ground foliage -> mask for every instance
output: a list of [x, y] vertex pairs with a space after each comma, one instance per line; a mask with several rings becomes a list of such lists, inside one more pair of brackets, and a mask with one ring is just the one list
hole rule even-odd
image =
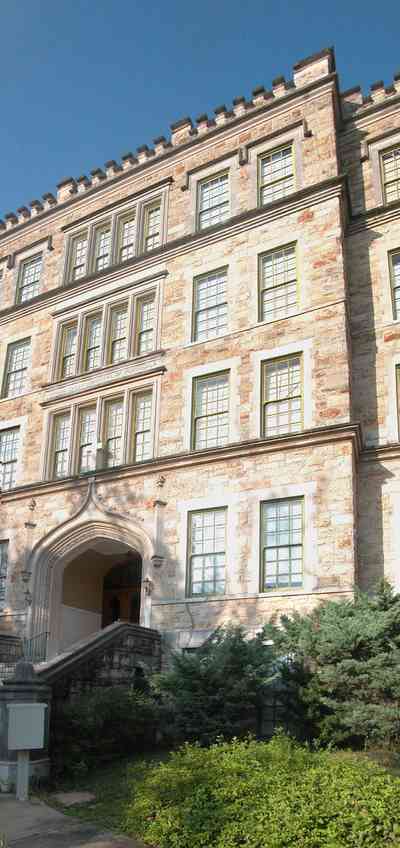
[[262, 633], [249, 639], [241, 626], [229, 626], [218, 630], [195, 652], [175, 654], [172, 658], [171, 668], [153, 681], [153, 691], [162, 701], [169, 717], [169, 733], [176, 738], [186, 741], [198, 741], [202, 744], [210, 744], [220, 735], [227, 739], [240, 735], [246, 735], [250, 730], [259, 736], [266, 697], [277, 674], [274, 662], [275, 653], [272, 645], [265, 645]]
[[383, 582], [374, 596], [357, 593], [353, 601], [326, 602], [307, 615], [294, 614], [290, 617], [282, 617], [279, 628], [268, 624], [264, 629], [264, 636], [273, 640], [278, 655], [285, 658], [281, 665], [282, 696], [289, 714], [299, 716], [299, 729], [305, 736], [318, 738], [324, 743], [359, 746], [378, 745], [388, 747], [398, 746], [400, 734], [400, 595], [396, 595], [388, 584]]
[[126, 809], [124, 831], [141, 836], [147, 843], [163, 848], [323, 848], [400, 848], [400, 780], [389, 775], [376, 765], [350, 757], [345, 759], [327, 750], [313, 753], [287, 737], [278, 736], [268, 743], [242, 739], [217, 743], [207, 748], [188, 744], [172, 755], [167, 762], [147, 767], [138, 783], [133, 784], [133, 799]]

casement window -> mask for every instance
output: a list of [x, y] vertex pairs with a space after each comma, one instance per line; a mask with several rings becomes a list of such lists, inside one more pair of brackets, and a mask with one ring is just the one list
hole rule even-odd
[[50, 441], [51, 447], [48, 463], [48, 476], [52, 479], [61, 479], [72, 475], [89, 473], [96, 469], [111, 468], [129, 463], [141, 462], [151, 458], [153, 451], [153, 392], [150, 388], [142, 391], [128, 390], [118, 396], [99, 397], [95, 402], [88, 404], [73, 404], [70, 408], [53, 414], [50, 419]]
[[144, 252], [151, 251], [160, 245], [161, 231], [161, 207], [159, 203], [145, 208], [144, 215], [144, 233], [143, 246]]
[[162, 244], [163, 238], [164, 199], [162, 194], [153, 200], [139, 200], [129, 209], [118, 210], [101, 220], [97, 219], [78, 232], [70, 235], [67, 247], [66, 282], [72, 282], [91, 274], [96, 274], [112, 267], [128, 261], [137, 255], [151, 251]]
[[40, 290], [40, 282], [42, 267], [42, 254], [38, 255], [22, 261], [19, 271], [19, 275], [17, 291], [17, 303], [22, 303], [30, 300], [38, 295]]
[[193, 409], [192, 432], [192, 446], [194, 450], [210, 448], [226, 445], [229, 437], [229, 371], [214, 375], [195, 378], [193, 382]]
[[303, 580], [303, 498], [294, 498], [261, 503], [261, 591], [267, 592], [273, 589], [281, 589], [301, 587]]
[[383, 188], [384, 202], [389, 203], [400, 199], [400, 146], [381, 152], [381, 168]]
[[259, 270], [259, 321], [271, 321], [285, 318], [296, 313], [298, 306], [296, 248], [293, 244], [268, 252], [260, 257]]
[[146, 459], [150, 459], [151, 455], [151, 426], [152, 404], [152, 392], [143, 392], [136, 395], [134, 399], [134, 437], [133, 458], [134, 462], [142, 462]]
[[87, 271], [88, 247], [88, 231], [85, 230], [72, 238], [70, 244], [69, 276], [72, 281], [77, 280], [86, 275]]
[[193, 341], [203, 341], [220, 336], [227, 332], [227, 317], [228, 313], [227, 294], [227, 269], [221, 269], [194, 279], [193, 308]]
[[269, 437], [298, 432], [303, 428], [302, 396], [302, 360], [301, 355], [295, 355], [274, 360], [264, 362], [262, 366], [262, 433], [264, 437]]
[[266, 205], [287, 196], [294, 191], [295, 183], [294, 163], [293, 148], [291, 144], [287, 144], [259, 157], [259, 183], [260, 205]]
[[154, 349], [154, 335], [155, 313], [155, 302], [154, 295], [139, 299], [137, 302], [137, 315], [136, 338], [136, 351], [138, 355], [148, 353]]
[[98, 312], [98, 314], [88, 317], [86, 321], [85, 341], [84, 360], [84, 370], [85, 372], [93, 370], [100, 367], [101, 363], [102, 320], [102, 314]]
[[228, 219], [230, 214], [229, 187], [229, 177], [227, 172], [201, 181], [198, 185], [198, 229], [202, 230], [215, 225], [222, 223]]
[[226, 578], [226, 525], [227, 511], [225, 507], [189, 513], [188, 542], [188, 592], [189, 596], [224, 594]]
[[15, 486], [19, 447], [19, 428], [17, 427], [0, 431], [0, 489], [7, 490]]
[[95, 232], [94, 264], [94, 271], [100, 271], [108, 267], [111, 263], [111, 229], [109, 223], [97, 228]]
[[0, 606], [3, 606], [5, 601], [7, 579], [8, 563], [8, 558], [9, 540], [0, 540]]
[[31, 352], [31, 340], [28, 338], [9, 345], [7, 353], [5, 374], [2, 397], [14, 397], [20, 395], [26, 390], [28, 370], [30, 364]]
[[71, 415], [67, 412], [54, 416], [53, 433], [53, 463], [52, 476], [57, 479], [68, 476], [68, 465], [70, 445]]
[[389, 258], [392, 293], [393, 312], [393, 316], [396, 320], [400, 319], [400, 252], [396, 252], [391, 254]]
[[[54, 377], [60, 380], [96, 369], [128, 360], [140, 355], [145, 355], [155, 350], [157, 342], [156, 333], [156, 292], [152, 290], [146, 294], [133, 295], [122, 302], [106, 304], [95, 312], [72, 317], [59, 326], [56, 344], [56, 358]], [[135, 328], [132, 333], [130, 327]]]

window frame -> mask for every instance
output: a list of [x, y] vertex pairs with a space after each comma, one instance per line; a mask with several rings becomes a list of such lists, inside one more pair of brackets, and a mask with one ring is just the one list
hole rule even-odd
[[[9, 567], [10, 559], [9, 555], [10, 547], [10, 540], [7, 538], [0, 538], [0, 610], [4, 609], [6, 605], [7, 588]], [[5, 556], [3, 559], [3, 555], [1, 552], [5, 549]]]
[[[197, 275], [193, 278], [192, 291], [192, 309], [191, 332], [191, 343], [206, 343], [214, 339], [221, 338], [229, 333], [229, 313], [228, 309], [229, 305], [228, 296], [228, 266], [226, 265], [211, 271]], [[226, 328], [224, 332], [210, 337], [206, 339], [200, 339], [196, 337], [196, 320], [197, 316], [200, 312], [204, 312], [216, 307], [208, 307], [208, 309], [196, 309], [197, 284], [202, 281], [218, 274], [225, 274], [225, 283], [226, 287], [225, 292], [226, 300], [216, 306], [222, 306], [226, 304]]]
[[[225, 447], [229, 444], [231, 435], [231, 371], [229, 368], [205, 374], [201, 374], [192, 377], [191, 408], [191, 430], [190, 447], [191, 451], [197, 452], [203, 450], [212, 450]], [[228, 435], [226, 443], [219, 445], [200, 447], [196, 447], [196, 422], [197, 418], [195, 414], [196, 406], [196, 390], [198, 382], [205, 382], [220, 376], [226, 376], [228, 388], [228, 403], [226, 413], [216, 413], [211, 417], [221, 414], [226, 414], [228, 421]], [[203, 418], [212, 416], [198, 416]]]
[[[146, 255], [159, 248], [162, 244], [162, 198], [158, 198], [150, 202], [143, 204], [142, 214], [141, 253], [146, 254]], [[159, 223], [158, 244], [148, 249], [146, 246], [147, 239], [151, 237], [149, 233], [149, 215], [158, 209], [159, 211]]]
[[15, 464], [15, 468], [13, 476], [13, 484], [10, 486], [4, 487], [3, 471], [5, 463], [1, 460], [1, 451], [0, 454], [0, 491], [9, 491], [15, 488], [18, 484], [18, 478], [19, 466], [21, 458], [22, 436], [22, 427], [18, 424], [11, 422], [6, 426], [2, 426], [0, 430], [0, 445], [3, 434], [15, 431], [17, 434], [17, 450], [15, 459], [8, 461]]
[[[260, 376], [261, 380], [260, 399], [260, 428], [261, 438], [265, 439], [278, 438], [282, 438], [293, 435], [298, 435], [304, 431], [304, 352], [300, 349], [298, 353], [291, 353], [261, 360]], [[298, 431], [291, 432], [290, 430], [285, 433], [271, 435], [267, 435], [265, 431], [265, 420], [264, 407], [269, 403], [265, 399], [265, 380], [264, 373], [265, 369], [268, 365], [275, 364], [297, 358], [300, 359], [300, 379], [301, 391], [300, 398], [301, 426]]]
[[[231, 178], [230, 167], [226, 167], [221, 170], [203, 177], [196, 182], [196, 225], [195, 230], [199, 233], [205, 232], [219, 226], [222, 226], [229, 221], [232, 216]], [[201, 189], [207, 183], [222, 177], [227, 176], [228, 192], [228, 208], [229, 212], [225, 220], [203, 227], [200, 226], [200, 215], [202, 210], [200, 209]], [[212, 209], [217, 207], [211, 207]]]
[[[269, 149], [259, 153], [257, 157], [257, 204], [259, 208], [262, 208], [270, 206], [276, 202], [283, 201], [287, 199], [296, 192], [298, 183], [296, 161], [295, 141], [290, 139]], [[262, 203], [262, 190], [265, 187], [262, 182], [262, 161], [276, 153], [288, 147], [291, 149], [291, 157], [293, 172], [293, 189], [289, 194], [266, 203]], [[282, 181], [287, 178], [283, 177], [268, 184], [269, 186]]]
[[[285, 320], [297, 314], [299, 310], [300, 304], [299, 253], [297, 240], [283, 245], [264, 251], [258, 255], [258, 323], [272, 323], [275, 321]], [[270, 319], [263, 317], [262, 310], [262, 295], [264, 291], [280, 289], [284, 286], [289, 284], [288, 282], [279, 284], [268, 289], [262, 287], [263, 271], [263, 263], [266, 257], [271, 256], [276, 253], [293, 247], [295, 259], [296, 289], [296, 312], [292, 313], [280, 318], [275, 317]]]
[[[25, 338], [10, 342], [7, 347], [1, 391], [1, 399], [11, 399], [19, 397], [25, 394], [29, 391], [29, 370], [32, 365], [32, 337], [25, 337]], [[7, 385], [9, 376], [12, 373], [9, 369], [11, 357], [14, 349], [20, 345], [24, 345], [27, 342], [29, 347], [28, 365], [23, 369], [18, 369], [26, 371], [25, 379], [22, 391], [15, 394], [9, 394], [7, 391]]]
[[[305, 558], [306, 524], [306, 496], [304, 494], [268, 499], [260, 500], [259, 517], [259, 593], [265, 595], [270, 595], [274, 593], [282, 594], [282, 592], [299, 591], [303, 591], [305, 583], [305, 574], [304, 570]], [[302, 559], [302, 580], [300, 585], [274, 586], [269, 589], [265, 587], [264, 551], [263, 538], [264, 528], [263, 515], [265, 506], [281, 503], [295, 502], [296, 501], [301, 502], [302, 530], [301, 537]], [[274, 547], [290, 547], [290, 544], [285, 546], [279, 545]]]
[[384, 156], [390, 153], [399, 150], [399, 165], [400, 163], [400, 142], [397, 142], [389, 147], [380, 149], [379, 152], [379, 169], [380, 173], [382, 197], [383, 205], [386, 206], [400, 201], [400, 177], [395, 180], [390, 182], [398, 183], [398, 192], [399, 196], [393, 200], [387, 200], [386, 188], [387, 182], [385, 179], [385, 173], [383, 160]]
[[[186, 576], [185, 597], [190, 598], [222, 598], [226, 597], [227, 579], [228, 527], [228, 505], [223, 506], [207, 507], [196, 509], [188, 510], [187, 515], [186, 548], [187, 553], [186, 560]], [[192, 516], [207, 513], [215, 513], [217, 512], [223, 512], [225, 517], [225, 542], [224, 555], [225, 559], [224, 564], [224, 593], [219, 593], [214, 592], [208, 593], [193, 593], [192, 562]], [[214, 550], [213, 555], [214, 556], [221, 552], [215, 551]], [[212, 582], [215, 584], [215, 574]], [[204, 553], [200, 556], [206, 556]]]
[[[41, 284], [43, 271], [43, 259], [44, 255], [42, 250], [41, 252], [34, 253], [21, 259], [18, 268], [16, 291], [15, 301], [16, 305], [23, 305], [29, 303], [34, 299], [40, 295]], [[37, 292], [32, 296], [25, 299], [21, 299], [22, 290], [28, 286], [23, 285], [24, 272], [27, 267], [40, 260], [40, 270], [37, 285]]]
[[[399, 282], [395, 287], [394, 283], [395, 279], [394, 272], [394, 263], [393, 261], [394, 257], [398, 257], [399, 261], [399, 269], [400, 267], [400, 248], [391, 250], [388, 254], [389, 266], [389, 273], [391, 294], [392, 314], [392, 318], [395, 322], [400, 320], [400, 272], [399, 275]], [[399, 293], [399, 310], [396, 309], [396, 299], [395, 294], [398, 289]]]

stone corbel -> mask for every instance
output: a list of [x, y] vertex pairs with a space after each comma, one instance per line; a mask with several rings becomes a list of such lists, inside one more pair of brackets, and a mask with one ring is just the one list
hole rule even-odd
[[7, 258], [7, 269], [10, 270], [14, 268], [15, 262], [15, 253], [10, 253]]

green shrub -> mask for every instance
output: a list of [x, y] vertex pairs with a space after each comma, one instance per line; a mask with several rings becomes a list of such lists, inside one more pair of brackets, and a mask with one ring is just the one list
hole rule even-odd
[[388, 848], [400, 845], [400, 780], [389, 775], [376, 765], [324, 751], [313, 753], [286, 737], [278, 736], [270, 742], [238, 741], [218, 743], [207, 749], [188, 745], [172, 755], [167, 762], [147, 768], [141, 781], [133, 784], [135, 795], [127, 810], [125, 830], [161, 848], [325, 848]]
[[270, 646], [264, 644], [262, 635], [248, 639], [243, 628], [238, 625], [219, 629], [199, 649], [190, 653], [180, 653], [173, 656], [171, 669], [152, 683], [170, 716], [170, 731], [174, 731], [177, 738], [182, 741], [198, 741], [202, 744], [210, 744], [219, 736], [230, 738], [251, 732], [260, 735], [265, 699], [274, 677], [274, 655]]
[[54, 712], [51, 729], [51, 753], [55, 776], [68, 775], [77, 776], [85, 772], [96, 763], [139, 750], [145, 750], [154, 744], [158, 718], [158, 707], [151, 698], [131, 688], [97, 688], [57, 708]]

